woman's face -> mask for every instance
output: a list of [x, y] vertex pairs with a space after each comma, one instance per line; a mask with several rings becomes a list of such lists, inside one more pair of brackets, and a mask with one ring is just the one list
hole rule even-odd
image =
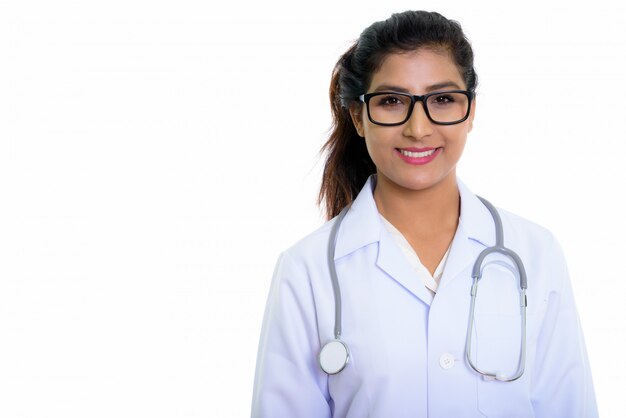
[[[421, 102], [417, 102], [408, 121], [398, 126], [382, 126], [374, 124], [368, 118], [365, 104], [351, 106], [350, 111], [354, 124], [359, 135], [364, 137], [369, 154], [377, 169], [379, 185], [391, 182], [403, 188], [414, 190], [423, 190], [434, 186], [456, 174], [455, 169], [465, 146], [467, 135], [472, 129], [476, 103], [473, 99], [469, 117], [464, 122], [453, 125], [440, 125], [432, 123], [428, 118]], [[370, 86], [366, 93], [378, 91], [392, 91], [407, 92], [414, 95], [422, 95], [434, 91], [466, 89], [465, 83], [453, 61], [447, 54], [437, 53], [424, 49], [420, 49], [409, 53], [395, 53], [387, 56], [378, 71], [374, 73]], [[430, 161], [423, 163], [425, 159], [407, 161], [401, 154], [400, 149], [418, 151], [436, 149], [434, 156]]]

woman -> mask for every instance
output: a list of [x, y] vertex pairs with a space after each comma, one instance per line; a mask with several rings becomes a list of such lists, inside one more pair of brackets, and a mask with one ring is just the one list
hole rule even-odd
[[[458, 23], [433, 12], [408, 11], [369, 26], [335, 66], [330, 93], [335, 127], [323, 149], [328, 151], [319, 202], [325, 201], [328, 222], [281, 254], [274, 273], [259, 348], [252, 411], [253, 417], [592, 417], [598, 414], [589, 366], [564, 258], [558, 242], [547, 229], [499, 208], [496, 215], [456, 177], [456, 168], [475, 118], [477, 77], [473, 65], [473, 52]], [[474, 263], [483, 250], [496, 244], [497, 215], [501, 220], [506, 245], [524, 262], [521, 267], [513, 256], [498, 251], [484, 256], [474, 304], [472, 297]], [[520, 288], [524, 272], [527, 279], [526, 298]]]

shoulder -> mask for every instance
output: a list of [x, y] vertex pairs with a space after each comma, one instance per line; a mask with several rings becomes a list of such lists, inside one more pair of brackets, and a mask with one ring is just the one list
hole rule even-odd
[[502, 220], [504, 232], [504, 245], [517, 252], [524, 262], [527, 268], [527, 273], [544, 276], [553, 286], [562, 287], [563, 281], [567, 275], [567, 264], [561, 244], [553, 232], [546, 227], [508, 210], [497, 208]]
[[554, 236], [548, 228], [513, 211], [498, 206], [497, 202], [486, 199], [474, 193], [461, 179], [457, 178], [458, 185], [461, 198], [461, 221], [469, 236], [478, 239], [482, 244], [489, 246], [495, 244], [495, 233], [494, 220], [488, 207], [493, 205], [502, 221], [505, 245], [513, 247], [532, 243], [535, 246], [552, 245], [555, 240]]
[[516, 246], [529, 247], [533, 253], [541, 252], [546, 255], [554, 256], [557, 255], [562, 259], [562, 249], [557, 237], [549, 228], [511, 211], [497, 207], [502, 219], [504, 231], [504, 237], [505, 243], [511, 242], [507, 240], [513, 240]]
[[276, 262], [273, 275], [271, 292], [275, 301], [296, 299], [298, 306], [306, 306], [312, 302], [314, 307], [317, 294], [327, 294], [332, 295], [332, 289], [327, 289], [331, 284], [329, 278], [328, 245], [330, 234], [334, 220], [326, 222], [322, 225], [287, 247], [280, 254]]
[[306, 235], [295, 242], [287, 246], [281, 255], [288, 258], [297, 264], [301, 264], [320, 263], [321, 260], [325, 260], [327, 256], [329, 238], [332, 227], [337, 217], [336, 217], [324, 223], [316, 229]]
[[502, 219], [503, 225], [508, 230], [517, 237], [533, 240], [536, 243], [552, 243], [557, 240], [553, 233], [546, 227], [511, 211], [498, 207], [498, 211]]

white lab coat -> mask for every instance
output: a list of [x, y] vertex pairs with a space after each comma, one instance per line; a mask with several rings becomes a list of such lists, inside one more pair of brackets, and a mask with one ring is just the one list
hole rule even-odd
[[[276, 418], [335, 417], [544, 417], [556, 418], [597, 417], [597, 409], [590, 369], [565, 260], [558, 242], [547, 229], [499, 208], [504, 230], [504, 244], [518, 254], [524, 262], [528, 280], [527, 343], [525, 374], [515, 382], [486, 381], [470, 368], [464, 356], [470, 303], [471, 269], [480, 251], [496, 242], [493, 217], [479, 199], [457, 178], [461, 201], [460, 219], [437, 294], [433, 297], [416, 275], [391, 235], [382, 224], [373, 196], [377, 175], [371, 175], [345, 217], [339, 231], [334, 259], [341, 288], [343, 312], [343, 339], [350, 348], [350, 362], [340, 374], [329, 376], [320, 370], [317, 357], [322, 345], [333, 338], [335, 305], [327, 258], [327, 247], [333, 219], [280, 254], [274, 273], [260, 339], [251, 416]], [[472, 342], [472, 356], [478, 368], [511, 375], [517, 370], [521, 342], [518, 274], [512, 262], [500, 253], [486, 257], [478, 290], [475, 324]]]

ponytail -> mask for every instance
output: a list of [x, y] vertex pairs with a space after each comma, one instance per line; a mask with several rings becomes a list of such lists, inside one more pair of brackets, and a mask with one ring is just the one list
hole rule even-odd
[[333, 71], [329, 92], [332, 116], [333, 121], [329, 138], [320, 151], [320, 153], [327, 152], [326, 162], [323, 173], [321, 186], [317, 202], [318, 206], [324, 204], [326, 219], [331, 220], [346, 206], [354, 200], [370, 175], [376, 172], [376, 168], [368, 153], [364, 139], [359, 136], [353, 123], [349, 111], [350, 100], [341, 96], [340, 80], [345, 69], [345, 65], [350, 62], [357, 45], [356, 42], [338, 61]]

